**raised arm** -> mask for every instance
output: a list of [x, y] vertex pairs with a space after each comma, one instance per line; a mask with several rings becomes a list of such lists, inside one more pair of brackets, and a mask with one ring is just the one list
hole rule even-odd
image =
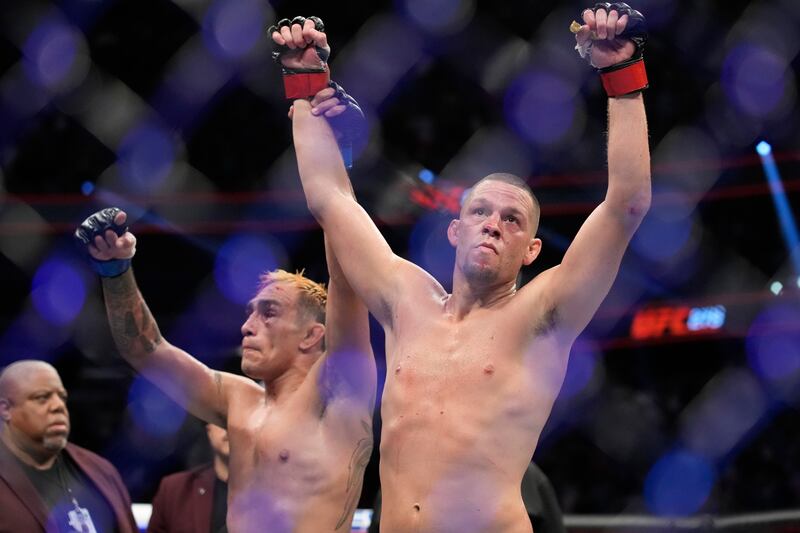
[[184, 351], [172, 345], [163, 338], [153, 317], [138, 288], [129, 263], [135, 253], [136, 238], [125, 226], [126, 214], [114, 207], [96, 213], [87, 219], [76, 232], [76, 236], [85, 244], [101, 277], [107, 314], [112, 334], [119, 352], [127, 362], [164, 392], [198, 418], [225, 427], [227, 423], [228, 398], [232, 390], [255, 385], [238, 376], [214, 371]]
[[[556, 311], [566, 341], [571, 342], [586, 326], [607, 294], [617, 274], [624, 253], [634, 233], [649, 208], [651, 198], [650, 165], [646, 117], [641, 91], [610, 98], [608, 102], [608, 187], [605, 199], [589, 216], [568, 249], [560, 265], [542, 274], [544, 288]], [[598, 36], [590, 50], [592, 65], [602, 69], [631, 63], [631, 57], [640, 52], [640, 42], [618, 37], [625, 29], [630, 17], [611, 10], [608, 14], [600, 8], [596, 13], [589, 9], [584, 12], [584, 25], [578, 35], [579, 47], [588, 41], [592, 31]], [[642, 17], [637, 11], [631, 16]], [[631, 82], [623, 78], [616, 81]]]
[[[319, 92], [311, 102], [301, 99], [295, 100], [293, 106], [293, 134], [300, 176], [309, 208], [321, 225], [349, 283], [377, 319], [385, 326], [390, 326], [393, 305], [397, 300], [402, 278], [419, 271], [393, 253], [369, 216], [355, 201], [335, 136], [325, 117], [331, 118], [344, 109], [337, 99], [332, 98], [334, 90], [330, 88]], [[325, 33], [317, 30], [309, 19], [302, 28], [296, 24], [271, 34], [275, 43], [292, 49], [293, 53], [286, 53], [281, 60], [283, 65], [297, 71], [304, 67], [309, 68], [320, 61], [317, 50], [328, 50]]]
[[329, 274], [328, 297], [326, 309], [326, 354], [323, 358], [320, 381], [320, 388], [324, 398], [342, 397], [354, 400], [367, 407], [371, 410], [374, 406], [376, 391], [377, 372], [370, 341], [369, 321], [366, 307], [356, 295], [350, 286], [341, 269], [334, 253], [326, 238], [325, 247]]

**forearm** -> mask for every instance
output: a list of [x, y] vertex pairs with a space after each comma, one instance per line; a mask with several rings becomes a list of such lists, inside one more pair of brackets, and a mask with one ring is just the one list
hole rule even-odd
[[[328, 238], [325, 237], [325, 250], [329, 274], [328, 301], [326, 337], [328, 348], [335, 350], [341, 347], [355, 348], [361, 353], [370, 351], [368, 313], [365, 305], [357, 296], [342, 271]], [[370, 352], [364, 355], [371, 356]]]
[[159, 329], [139, 291], [131, 268], [122, 275], [112, 278], [102, 278], [102, 282], [107, 314], [113, 338], [121, 355], [135, 368], [140, 369], [147, 363], [148, 358], [163, 341]]
[[322, 217], [328, 200], [336, 193], [348, 196], [352, 196], [350, 184], [342, 159], [336, 139], [327, 121], [324, 117], [311, 114], [311, 103], [297, 99], [294, 103], [293, 126], [293, 135], [300, 176], [309, 208], [318, 220]]
[[637, 218], [643, 216], [649, 207], [651, 198], [650, 163], [647, 123], [642, 94], [609, 99], [608, 109], [609, 121], [608, 148], [608, 161], [609, 179], [607, 200], [611, 206]]

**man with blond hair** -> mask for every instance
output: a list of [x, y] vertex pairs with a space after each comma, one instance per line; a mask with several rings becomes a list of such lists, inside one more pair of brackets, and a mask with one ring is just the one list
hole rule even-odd
[[263, 275], [256, 295], [247, 306], [247, 317], [242, 326], [242, 370], [251, 379], [213, 370], [163, 338], [137, 286], [129, 263], [135, 252], [136, 238], [125, 226], [126, 214], [116, 208], [107, 208], [87, 218], [75, 235], [86, 246], [102, 282], [111, 330], [120, 354], [136, 369], [199, 419], [227, 429], [230, 446], [227, 527], [230, 532], [268, 531], [276, 533], [349, 531], [360, 493], [364, 470], [372, 449], [372, 415], [376, 385], [376, 370], [370, 346], [367, 312], [344, 279], [333, 254], [327, 254], [330, 279], [328, 290], [301, 275], [279, 270]]

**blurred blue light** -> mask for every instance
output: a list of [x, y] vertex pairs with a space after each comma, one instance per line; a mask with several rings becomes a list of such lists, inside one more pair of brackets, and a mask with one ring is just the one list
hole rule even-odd
[[81, 186], [81, 191], [83, 195], [87, 196], [91, 195], [94, 191], [95, 187], [94, 183], [93, 183], [89, 181], [85, 181]]
[[453, 33], [465, 27], [473, 17], [475, 12], [474, 0], [402, 0], [403, 8], [406, 13], [416, 25], [424, 30], [434, 33]]
[[184, 409], [168, 397], [143, 376], [139, 375], [134, 381], [128, 393], [128, 410], [135, 424], [148, 435], [161, 437], [172, 435], [178, 431], [187, 415]]
[[745, 43], [733, 48], [724, 61], [722, 72], [722, 86], [729, 101], [741, 111], [753, 117], [763, 118], [768, 116], [779, 106], [787, 91], [788, 85], [787, 74], [789, 70], [788, 61], [769, 49], [753, 44]]
[[660, 458], [651, 469], [646, 478], [644, 494], [646, 503], [651, 512], [664, 516], [687, 516], [699, 510], [708, 498], [715, 480], [715, 474], [713, 466], [703, 458], [683, 450], [679, 450], [667, 454]]
[[749, 366], [761, 377], [772, 382], [782, 381], [788, 379], [800, 380], [800, 305], [780, 303], [767, 308], [756, 317], [750, 327], [746, 340], [746, 347]]
[[266, 9], [262, 2], [255, 0], [218, 0], [207, 10], [203, 25], [203, 35], [207, 46], [212, 52], [217, 51], [223, 56], [229, 58], [239, 58], [250, 52], [263, 35], [266, 18]]
[[[759, 151], [762, 165], [772, 197], [784, 242], [789, 253], [789, 257], [794, 269], [795, 274], [800, 275], [800, 234], [785, 191], [776, 162], [770, 151], [765, 152]], [[759, 146], [766, 143], [762, 141]]]
[[413, 228], [409, 237], [409, 256], [410, 260], [426, 270], [446, 288], [451, 285], [455, 252], [447, 238], [447, 228], [452, 218], [442, 213], [432, 212], [420, 218]]
[[86, 287], [83, 279], [76, 269], [68, 262], [59, 258], [52, 258], [41, 265], [34, 275], [32, 283], [31, 298], [35, 308], [44, 319], [53, 324], [63, 325], [73, 321], [81, 310], [86, 296]]
[[759, 155], [763, 157], [768, 155], [771, 153], [772, 149], [771, 145], [765, 141], [760, 141], [756, 146], [756, 150]]
[[231, 301], [238, 304], [244, 305], [254, 296], [260, 274], [279, 267], [286, 261], [286, 252], [279, 242], [267, 236], [236, 235], [227, 240], [219, 250], [216, 258], [214, 270], [214, 277], [218, 287], [224, 296]]
[[690, 243], [693, 227], [693, 221], [691, 217], [687, 217], [680, 219], [673, 219], [659, 212], [670, 208], [666, 206], [660, 206], [656, 205], [650, 211], [635, 234], [631, 246], [642, 256], [652, 261], [661, 262], [676, 257]]
[[545, 71], [529, 72], [518, 78], [511, 84], [505, 95], [504, 110], [507, 122], [520, 134], [529, 141], [539, 145], [552, 145], [564, 140], [574, 123], [577, 115], [576, 100], [577, 86], [572, 82], [563, 78], [556, 73]]
[[436, 177], [432, 171], [428, 169], [421, 169], [418, 176], [420, 180], [427, 184], [432, 184]]
[[60, 21], [50, 18], [39, 24], [31, 33], [23, 46], [25, 71], [31, 81], [43, 87], [51, 88], [60, 84], [69, 74], [75, 61], [79, 45], [79, 37], [75, 29]]
[[559, 398], [564, 399], [569, 399], [581, 393], [589, 384], [594, 376], [598, 363], [598, 354], [587, 346], [585, 342], [580, 345], [576, 345], [569, 357], [567, 371], [559, 394]]
[[163, 128], [153, 123], [142, 123], [128, 132], [121, 142], [118, 151], [118, 162], [120, 166], [120, 171], [126, 182], [135, 192], [144, 193], [155, 192], [171, 172], [175, 158], [175, 149], [173, 137]]

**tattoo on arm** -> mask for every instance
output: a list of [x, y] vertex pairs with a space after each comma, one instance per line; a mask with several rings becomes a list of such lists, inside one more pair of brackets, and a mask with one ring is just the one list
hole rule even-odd
[[371, 425], [368, 420], [361, 420], [361, 425], [367, 435], [359, 439], [351, 456], [348, 467], [349, 472], [346, 489], [346, 500], [342, 515], [336, 525], [335, 530], [338, 531], [343, 525], [347, 525], [346, 529], [349, 530], [350, 526], [349, 517], [351, 517], [358, 503], [362, 488], [364, 472], [370, 458], [373, 447], [373, 439]]
[[148, 308], [141, 296], [135, 282], [132, 273], [129, 271], [122, 275], [114, 278], [102, 278], [107, 312], [113, 337], [121, 354], [127, 358], [134, 358], [152, 353], [162, 341], [159, 329]]

